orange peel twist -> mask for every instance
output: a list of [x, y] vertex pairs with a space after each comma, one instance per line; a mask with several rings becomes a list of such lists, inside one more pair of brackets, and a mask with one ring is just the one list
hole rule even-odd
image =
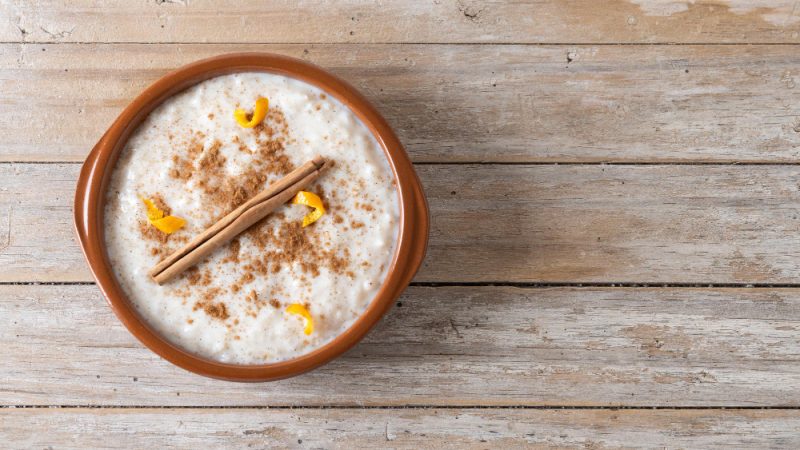
[[294, 303], [287, 306], [286, 311], [287, 313], [299, 315], [305, 319], [305, 324], [304, 331], [305, 335], [310, 335], [313, 331], [313, 320], [307, 308], [303, 305], [299, 303]]
[[151, 200], [140, 197], [140, 198], [147, 208], [147, 212], [146, 212], [148, 220], [151, 224], [161, 231], [167, 234], [173, 233], [183, 227], [186, 223], [185, 219], [170, 215], [165, 217], [163, 211], [157, 207], [155, 205]]
[[314, 208], [314, 210], [306, 215], [303, 220], [302, 227], [305, 227], [313, 223], [321, 217], [326, 212], [322, 201], [319, 196], [313, 193], [305, 191], [299, 191], [291, 202], [294, 204], [300, 204]]
[[264, 120], [268, 109], [269, 103], [268, 99], [260, 96], [256, 101], [252, 116], [248, 120], [248, 114], [244, 109], [239, 108], [234, 111], [234, 117], [239, 125], [245, 128], [253, 128]]

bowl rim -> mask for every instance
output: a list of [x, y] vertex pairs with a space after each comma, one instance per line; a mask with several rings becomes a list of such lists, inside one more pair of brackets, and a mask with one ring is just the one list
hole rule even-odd
[[[327, 363], [358, 343], [389, 309], [409, 283], [421, 265], [427, 248], [429, 228], [429, 212], [422, 186], [410, 160], [401, 143], [386, 121], [364, 96], [349, 84], [318, 66], [298, 59], [276, 54], [259, 52], [222, 54], [185, 65], [161, 77], [139, 94], [119, 115], [88, 155], [79, 173], [74, 202], [74, 220], [79, 243], [99, 288], [117, 317], [136, 338], [159, 356], [184, 369], [204, 376], [233, 381], [271, 381], [298, 375]], [[312, 84], [350, 108], [369, 130], [383, 149], [392, 170], [399, 196], [400, 210], [400, 225], [397, 244], [387, 275], [378, 292], [366, 309], [349, 328], [326, 344], [309, 353], [285, 361], [256, 365], [241, 365], [222, 363], [195, 355], [171, 343], [150, 327], [139, 315], [122, 290], [112, 270], [105, 248], [103, 232], [103, 213], [107, 183], [120, 152], [130, 135], [149, 113], [170, 97], [202, 81], [225, 74], [254, 71], [279, 74]]]

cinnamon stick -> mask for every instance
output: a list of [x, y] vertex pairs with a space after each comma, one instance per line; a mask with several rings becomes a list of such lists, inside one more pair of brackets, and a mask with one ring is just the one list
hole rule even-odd
[[148, 273], [159, 285], [163, 284], [199, 262], [206, 256], [216, 249], [229, 241], [280, 206], [291, 200], [301, 190], [317, 179], [328, 164], [320, 155], [307, 162], [250, 199], [238, 207], [201, 233], [180, 249], [173, 253], [153, 267]]

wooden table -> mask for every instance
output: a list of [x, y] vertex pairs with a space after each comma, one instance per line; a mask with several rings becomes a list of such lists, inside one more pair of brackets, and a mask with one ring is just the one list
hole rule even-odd
[[[0, 441], [24, 447], [242, 448], [246, 447], [409, 448], [564, 446], [608, 447], [627, 446], [684, 447], [800, 446], [800, 10], [796, 1], [762, 0], [752, 7], [742, 1], [480, 1], [295, 2], [172, 1], [0, 0], [0, 421]], [[117, 321], [97, 290], [73, 236], [71, 206], [76, 176], [84, 156], [123, 106], [152, 81], [180, 64], [233, 51], [270, 51], [311, 60], [350, 81], [375, 103], [399, 133], [426, 187], [432, 218], [430, 249], [423, 269], [386, 319], [355, 349], [323, 368], [298, 378], [267, 384], [236, 384], [205, 379], [179, 370], [144, 348]]]

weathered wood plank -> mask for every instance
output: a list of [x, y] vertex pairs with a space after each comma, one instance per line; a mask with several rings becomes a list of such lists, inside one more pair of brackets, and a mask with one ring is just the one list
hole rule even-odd
[[795, 162], [800, 154], [800, 54], [795, 46], [605, 46], [363, 45], [4, 45], [0, 46], [0, 161], [81, 161], [118, 112], [149, 83], [179, 65], [221, 53], [249, 50], [272, 51], [310, 59], [352, 82], [375, 102], [396, 130], [416, 162], [521, 162], [556, 161], [697, 162]]
[[381, 43], [387, 42], [586, 43], [710, 43], [800, 42], [800, 20], [794, 2], [787, 0], [761, 0], [757, 2], [694, 0], [579, 0], [544, 2], [531, 0], [510, 2], [496, 1], [450, 0], [428, 2], [409, 0], [374, 3], [354, 0], [330, 2], [295, 2], [284, 0], [249, 2], [226, 0], [111, 1], [99, 6], [91, 0], [34, 2], [23, 0], [6, 0], [0, 4], [0, 40], [11, 42], [232, 42], [358, 42]]
[[[800, 224], [799, 166], [585, 166], [423, 165], [417, 167], [429, 198], [432, 220], [429, 253], [415, 281], [426, 282], [489, 282], [493, 281], [548, 282], [693, 283], [797, 283], [800, 270], [800, 248], [796, 245]], [[91, 281], [91, 277], [73, 237], [71, 206], [79, 164], [0, 164], [0, 257], [0, 281]]]
[[327, 448], [358, 449], [391, 448], [436, 448], [451, 449], [580, 447], [589, 448], [793, 448], [799, 446], [800, 414], [796, 411], [699, 410], [685, 411], [622, 410], [414, 409], [314, 409], [286, 410], [245, 409], [225, 410], [203, 409], [34, 409], [12, 410], [0, 410], [0, 439], [25, 448], [166, 448]]
[[366, 339], [343, 357], [320, 369], [297, 378], [266, 384], [238, 384], [205, 379], [174, 367], [141, 346], [114, 317], [94, 285], [0, 285], [0, 345], [3, 349], [3, 363], [0, 367], [0, 405], [293, 406], [358, 405], [507, 406], [521, 405], [646, 406], [800, 406], [800, 351], [795, 343], [800, 324], [800, 289], [548, 288], [479, 287], [412, 287]]

